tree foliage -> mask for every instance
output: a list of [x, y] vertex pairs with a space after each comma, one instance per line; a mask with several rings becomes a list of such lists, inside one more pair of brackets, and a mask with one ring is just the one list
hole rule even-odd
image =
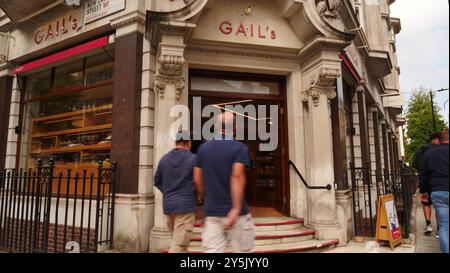
[[[407, 131], [406, 156], [407, 161], [411, 164], [414, 158], [414, 155], [417, 149], [425, 145], [427, 145], [430, 137], [434, 132], [431, 106], [430, 91], [422, 87], [413, 91], [413, 94], [408, 104], [406, 117], [407, 121], [407, 125], [406, 129]], [[448, 127], [440, 113], [439, 107], [434, 102], [434, 108], [436, 124], [436, 130], [438, 131], [448, 129]]]

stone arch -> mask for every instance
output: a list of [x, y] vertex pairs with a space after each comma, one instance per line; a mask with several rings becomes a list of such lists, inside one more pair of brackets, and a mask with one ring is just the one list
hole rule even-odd
[[150, 17], [157, 18], [160, 20], [166, 20], [185, 21], [190, 19], [200, 13], [203, 9], [211, 0], [184, 0], [185, 5], [172, 10], [168, 9], [152, 10], [146, 12]]

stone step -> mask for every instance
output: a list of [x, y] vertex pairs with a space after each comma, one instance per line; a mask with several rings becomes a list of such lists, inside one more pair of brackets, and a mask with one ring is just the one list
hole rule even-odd
[[[294, 242], [290, 243], [274, 244], [269, 245], [255, 246], [252, 252], [255, 253], [292, 253], [315, 252], [321, 252], [327, 249], [336, 247], [340, 242], [337, 240], [306, 240], [308, 241]], [[189, 247], [188, 252], [191, 253], [203, 253], [203, 249], [200, 247]], [[231, 248], [227, 248], [226, 253], [231, 253]], [[163, 253], [167, 253], [168, 251], [167, 249], [162, 251]]]
[[[255, 238], [255, 245], [261, 246], [264, 245], [278, 244], [298, 242], [314, 239], [315, 231], [310, 229], [303, 228], [294, 229], [285, 231], [281, 230], [281, 231], [276, 230], [272, 231], [257, 231]], [[195, 234], [191, 239], [190, 247], [201, 247], [202, 239], [200, 234]]]
[[[255, 228], [255, 232], [270, 231], [283, 231], [299, 229], [303, 227], [304, 221], [303, 219], [297, 219], [286, 217], [281, 217], [277, 218], [254, 218]], [[194, 226], [193, 234], [201, 234], [203, 229], [202, 230], [203, 224], [197, 222]]]

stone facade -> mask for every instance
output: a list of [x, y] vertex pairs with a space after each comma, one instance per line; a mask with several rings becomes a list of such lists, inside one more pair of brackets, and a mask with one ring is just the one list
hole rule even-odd
[[[132, 161], [126, 163], [130, 174], [123, 176], [116, 201], [115, 248], [128, 252], [159, 251], [169, 245], [170, 236], [162, 207], [162, 194], [153, 188], [153, 174], [160, 158], [174, 146], [168, 135], [173, 121], [169, 114], [172, 107], [178, 104], [188, 105], [189, 87], [189, 69], [200, 69], [285, 76], [286, 80], [287, 125], [289, 158], [296, 163], [311, 185], [323, 186], [337, 182], [335, 169], [339, 168], [348, 173], [350, 160], [358, 167], [368, 164], [373, 170], [394, 169], [401, 155], [394, 155], [395, 151], [403, 151], [401, 107], [383, 108], [383, 96], [399, 95], [399, 69], [396, 56], [395, 35], [401, 30], [400, 19], [390, 18], [389, 7], [394, 1], [384, 0], [367, 1], [359, 0], [322, 1], [314, 0], [190, 0], [147, 0], [143, 1], [126, 1], [126, 8], [52, 40], [37, 44], [33, 42], [36, 26], [30, 22], [15, 26], [0, 13], [0, 28], [9, 32], [0, 33], [1, 49], [8, 34], [8, 49], [3, 62], [0, 58], [0, 76], [14, 78], [11, 90], [0, 90], [12, 93], [9, 111], [0, 110], [0, 120], [9, 118], [8, 134], [0, 134], [7, 143], [4, 160], [6, 169], [16, 167], [18, 139], [15, 130], [20, 118], [20, 87], [12, 69], [17, 64], [27, 62], [100, 35], [108, 34], [117, 47], [126, 45], [125, 39], [137, 34], [133, 55], [133, 72], [122, 71], [122, 76], [139, 79], [139, 85], [130, 89], [130, 96], [137, 93], [138, 97], [124, 97], [132, 100], [135, 111], [131, 119], [139, 133], [130, 142]], [[316, 229], [317, 239], [339, 239], [343, 245], [352, 237], [352, 212], [350, 186], [340, 182], [330, 191], [310, 191], [305, 188], [292, 170], [289, 174], [290, 217], [304, 218], [307, 225]], [[57, 7], [39, 18], [46, 25], [76, 13], [82, 14], [82, 10]], [[113, 154], [120, 165], [127, 151], [113, 148]], [[343, 142], [335, 141], [336, 133], [333, 128], [340, 128]], [[331, 114], [335, 110], [345, 116], [345, 120], [337, 119]], [[340, 158], [332, 158], [337, 150], [344, 151]], [[113, 111], [126, 111], [119, 107]], [[339, 104], [331, 103], [341, 100]]]

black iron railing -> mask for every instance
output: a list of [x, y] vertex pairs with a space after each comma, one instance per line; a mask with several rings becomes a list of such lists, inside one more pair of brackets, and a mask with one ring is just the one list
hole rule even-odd
[[96, 252], [103, 247], [111, 247], [113, 242], [116, 172], [117, 167], [114, 162], [110, 167], [104, 167], [104, 162], [99, 162], [96, 169], [74, 172], [70, 169], [62, 170], [55, 167], [54, 160], [50, 159], [49, 164], [45, 166], [40, 159], [36, 168], [27, 170], [8, 170], [0, 171], [0, 249], [12, 252], [80, 252], [85, 253]]
[[392, 188], [392, 192], [394, 195], [400, 223], [402, 227], [403, 237], [408, 238], [410, 230], [410, 223], [413, 206], [413, 197], [417, 190], [418, 184], [418, 176], [409, 170], [405, 165], [401, 165], [399, 172], [399, 177], [395, 182]]
[[310, 186], [306, 181], [298, 169], [293, 161], [289, 160], [288, 163], [294, 170], [301, 180], [307, 189], [314, 190], [324, 190], [322, 189], [331, 190], [332, 188], [333, 187], [329, 184], [325, 186]]
[[400, 223], [402, 227], [403, 237], [408, 238], [410, 229], [409, 225], [412, 209], [413, 196], [417, 187], [417, 176], [409, 172], [406, 166], [403, 164], [398, 172], [390, 173], [386, 170], [380, 171], [372, 171], [369, 164], [363, 167], [357, 168], [350, 164], [351, 189], [352, 191], [354, 232], [356, 236], [363, 236], [374, 237], [377, 217], [377, 212], [378, 198], [383, 195], [390, 194], [394, 195]]

